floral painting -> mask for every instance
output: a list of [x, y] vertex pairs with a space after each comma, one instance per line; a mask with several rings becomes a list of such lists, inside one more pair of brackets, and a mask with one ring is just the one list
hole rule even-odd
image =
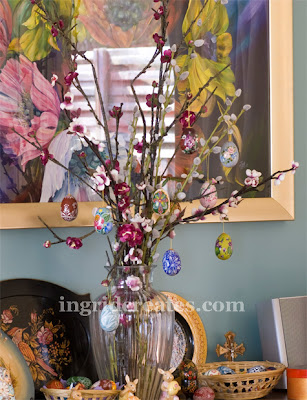
[[35, 386], [40, 387], [51, 379], [56, 377], [61, 378], [63, 375], [63, 370], [72, 363], [72, 359], [70, 347], [70, 342], [66, 337], [66, 330], [65, 326], [61, 321], [54, 318], [54, 311], [51, 307], [39, 313], [34, 310], [27, 315], [21, 316], [19, 307], [12, 305], [1, 311], [1, 329], [9, 336], [20, 351], [29, 367]]
[[[92, 58], [100, 74], [97, 79], [105, 85], [104, 95], [108, 104], [122, 95], [125, 102], [123, 106], [123, 130], [119, 147], [119, 157], [127, 154], [128, 126], [131, 113], [131, 95], [128, 82], [134, 69], [142, 67], [144, 48], [154, 49], [154, 38], [159, 25], [159, 8], [153, 13], [153, 0], [42, 0], [44, 6], [51, 15], [56, 11], [57, 19], [53, 25], [44, 21], [35, 2], [30, 0], [0, 0], [0, 160], [0, 203], [28, 203], [61, 201], [69, 192], [79, 201], [93, 201], [99, 198], [86, 184], [91, 182], [86, 168], [94, 170], [98, 167], [98, 159], [89, 150], [86, 143], [76, 137], [76, 133], [87, 133], [97, 141], [98, 151], [105, 157], [102, 131], [93, 118], [90, 126], [86, 125], [92, 115], [86, 104], [81, 104], [75, 92], [69, 88], [74, 78], [88, 86], [92, 78], [77, 58], [72, 47], [61, 44], [58, 38], [59, 29], [71, 33], [72, 40]], [[196, 95], [197, 90], [212, 76], [220, 72], [218, 80], [208, 85], [194, 105], [193, 112], [210, 97], [202, 111], [201, 122], [195, 124], [198, 140], [204, 140], [208, 131], [212, 130], [213, 123], [235, 92], [235, 88], [242, 87], [243, 93], [236, 106], [240, 110], [243, 104], [253, 104], [254, 112], [233, 128], [233, 139], [240, 154], [240, 162], [234, 167], [222, 166], [218, 155], [211, 157], [202, 174], [208, 177], [213, 169], [216, 175], [225, 175], [226, 184], [220, 197], [228, 195], [232, 192], [234, 184], [243, 185], [245, 169], [251, 165], [265, 174], [270, 171], [269, 50], [269, 0], [231, 0], [220, 2], [216, 8], [214, 0], [209, 0], [208, 5], [198, 18], [209, 21], [200, 29], [192, 29], [186, 39], [187, 51], [177, 58], [178, 68], [188, 63], [188, 78], [179, 83], [173, 112], [180, 108], [186, 92]], [[172, 45], [200, 12], [203, 1], [169, 0], [170, 15], [168, 27], [168, 47]], [[165, 172], [175, 179], [189, 170], [196, 156], [181, 150]], [[197, 180], [187, 188], [187, 200], [198, 197], [201, 184]], [[182, 135], [181, 128], [175, 128], [173, 143], [166, 143], [166, 150], [174, 151]], [[150, 113], [151, 102], [157, 100], [147, 91], [140, 95], [141, 101], [147, 104]], [[194, 58], [188, 57], [190, 40], [201, 45], [196, 50]], [[48, 161], [50, 155], [59, 160], [70, 173]], [[135, 170], [138, 171], [141, 149], [136, 148]], [[72, 127], [67, 116], [67, 110], [74, 114], [75, 122]], [[271, 196], [269, 188], [256, 196]], [[71, 63], [78, 64], [78, 72], [72, 73]], [[166, 63], [170, 50], [166, 50], [163, 57]], [[90, 97], [95, 98], [95, 93], [89, 88]], [[146, 82], [141, 80], [139, 84], [140, 89]], [[112, 122], [112, 109], [108, 117]], [[170, 182], [167, 189], [172, 192]], [[76, 178], [77, 174], [83, 181]]]

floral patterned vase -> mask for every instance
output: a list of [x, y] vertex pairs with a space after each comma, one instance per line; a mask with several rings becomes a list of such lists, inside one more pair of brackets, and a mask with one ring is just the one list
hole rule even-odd
[[162, 294], [154, 290], [151, 285], [152, 281], [152, 267], [140, 266], [123, 267], [119, 266], [113, 269], [110, 273], [112, 280], [107, 294], [99, 296], [94, 303], [90, 321], [91, 337], [96, 368], [99, 379], [109, 379], [124, 385], [126, 375], [129, 375], [131, 380], [138, 379], [136, 396], [143, 400], [158, 400], [162, 378], [157, 368], [169, 369], [173, 342], [174, 312], [171, 302]]

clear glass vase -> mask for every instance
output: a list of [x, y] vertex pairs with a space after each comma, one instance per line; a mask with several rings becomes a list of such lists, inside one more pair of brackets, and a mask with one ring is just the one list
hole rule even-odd
[[[173, 306], [167, 297], [152, 288], [153, 267], [141, 266], [119, 266], [111, 270], [112, 282], [108, 292], [98, 297], [93, 304], [93, 310], [90, 320], [91, 337], [96, 368], [100, 379], [109, 379], [124, 385], [127, 374], [131, 380], [138, 379], [136, 396], [143, 400], [155, 400], [159, 399], [162, 377], [157, 368], [168, 369], [170, 365], [173, 341], [174, 315]], [[101, 328], [101, 315], [106, 306], [116, 308], [115, 314], [119, 319], [119, 324], [111, 327], [112, 331], [107, 331]]]

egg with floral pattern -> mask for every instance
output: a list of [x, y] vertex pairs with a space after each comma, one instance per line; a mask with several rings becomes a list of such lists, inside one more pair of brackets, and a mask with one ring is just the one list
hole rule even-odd
[[230, 258], [233, 252], [233, 248], [232, 241], [231, 237], [227, 234], [223, 233], [217, 238], [215, 246], [215, 253], [217, 257], [221, 260], [226, 260]]
[[184, 154], [192, 154], [197, 150], [198, 146], [198, 136], [193, 128], [185, 128], [183, 130], [180, 142], [180, 146]]
[[166, 191], [162, 189], [158, 189], [154, 194], [152, 199], [153, 211], [157, 214], [162, 215], [166, 214], [169, 210], [170, 206], [170, 200], [168, 195]]
[[215, 186], [208, 181], [207, 181], [201, 186], [200, 195], [201, 195], [200, 202], [202, 206], [206, 208], [210, 208], [214, 207], [216, 203], [218, 198], [217, 195], [217, 190]]
[[162, 261], [163, 269], [166, 274], [171, 276], [175, 276], [176, 275], [180, 272], [181, 268], [181, 262], [180, 257], [178, 253], [172, 249], [165, 251]]
[[120, 314], [118, 309], [112, 304], [110, 304], [105, 306], [101, 312], [100, 317], [100, 325], [102, 329], [108, 332], [112, 332], [112, 331], [116, 330], [119, 325], [120, 318]]
[[209, 376], [216, 376], [221, 375], [220, 371], [219, 371], [216, 369], [211, 369], [209, 370], [204, 373], [204, 375]]
[[239, 157], [239, 151], [235, 143], [231, 141], [226, 141], [221, 148], [220, 156], [220, 160], [223, 166], [226, 167], [233, 167], [238, 163]]
[[98, 208], [95, 213], [94, 221], [94, 225], [96, 232], [103, 234], [107, 234], [112, 231], [113, 227], [113, 220], [110, 209], [103, 207], [105, 208]]
[[68, 222], [72, 221], [76, 219], [78, 214], [78, 205], [77, 201], [73, 196], [69, 194], [70, 195], [65, 196], [62, 201], [61, 204], [61, 216], [64, 220]]

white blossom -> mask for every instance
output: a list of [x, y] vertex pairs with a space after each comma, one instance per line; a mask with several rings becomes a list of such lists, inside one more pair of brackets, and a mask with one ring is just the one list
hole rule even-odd
[[228, 4], [228, 0], [221, 0], [221, 4], [224, 5]]
[[186, 177], [187, 179], [187, 174], [183, 173], [185, 174], [181, 174], [181, 178], [185, 179]]
[[251, 109], [251, 105], [247, 104], [243, 106], [243, 110], [246, 111], [250, 110]]
[[234, 114], [231, 114], [230, 118], [232, 121], [236, 121], [237, 120], [237, 116], [233, 113]]
[[192, 173], [192, 177], [195, 178], [199, 177], [199, 173], [197, 171], [193, 171]]
[[229, 121], [230, 120], [230, 116], [228, 115], [224, 115], [223, 118], [225, 121]]
[[172, 107], [170, 106], [168, 106], [165, 110], [166, 113], [168, 113], [172, 111]]
[[225, 103], [228, 107], [232, 105], [232, 101], [227, 97]]
[[240, 88], [236, 90], [235, 95], [236, 97], [240, 97], [242, 93], [242, 91]]
[[177, 199], [180, 200], [180, 201], [185, 199], [186, 198], [186, 194], [183, 192], [179, 192], [177, 195]]
[[197, 58], [197, 54], [193, 52], [190, 57], [192, 59], [193, 59]]
[[212, 150], [213, 153], [216, 154], [220, 153], [221, 149], [221, 147], [219, 146], [215, 146]]
[[200, 144], [202, 147], [206, 145], [206, 140], [203, 138], [200, 139]]
[[214, 45], [217, 41], [217, 37], [216, 36], [212, 36], [211, 39], [212, 43], [214, 43]]
[[172, 59], [171, 62], [170, 62], [173, 67], [177, 65], [176, 59]]
[[198, 19], [197, 24], [199, 27], [202, 25], [202, 20], [200, 19]]
[[194, 42], [195, 47], [200, 47], [204, 45], [204, 40], [203, 39], [199, 39]]
[[177, 64], [175, 67], [175, 72], [178, 73], [179, 73], [181, 69], [180, 68]]
[[187, 79], [187, 78], [189, 75], [189, 71], [187, 71], [183, 72], [180, 76], [180, 80], [182, 81], [186, 79]]
[[176, 44], [173, 44], [171, 48], [172, 53], [173, 52], [176, 52], [177, 51], [177, 47]]
[[193, 161], [194, 165], [200, 165], [201, 163], [201, 159], [199, 157], [195, 157]]
[[232, 135], [234, 132], [232, 128], [229, 128], [228, 133], [230, 135]]
[[160, 94], [159, 97], [159, 103], [164, 104], [166, 101], [166, 99], [164, 95]]
[[219, 140], [218, 136], [214, 136], [211, 138], [211, 142], [213, 143], [215, 143]]
[[132, 143], [134, 146], [138, 144], [139, 142], [140, 141], [136, 138], [134, 138], [132, 142]]

